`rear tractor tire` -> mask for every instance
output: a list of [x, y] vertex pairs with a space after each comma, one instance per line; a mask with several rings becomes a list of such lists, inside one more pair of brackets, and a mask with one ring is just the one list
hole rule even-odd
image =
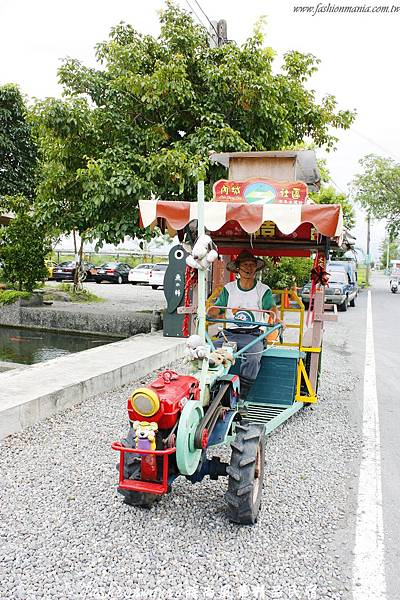
[[225, 499], [228, 505], [227, 515], [230, 521], [245, 525], [254, 524], [257, 520], [261, 504], [264, 471], [265, 453], [265, 441], [264, 426], [244, 423], [237, 426], [237, 435], [231, 444], [232, 452], [230, 465], [227, 469], [228, 478], [228, 490], [225, 495]]

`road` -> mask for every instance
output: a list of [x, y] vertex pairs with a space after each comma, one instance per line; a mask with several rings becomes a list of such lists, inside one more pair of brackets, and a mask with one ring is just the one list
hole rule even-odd
[[[370, 532], [361, 532], [361, 537], [376, 533], [373, 531], [381, 511], [383, 518], [383, 540], [379, 540], [382, 554], [382, 578], [386, 576], [386, 594], [376, 595], [378, 590], [371, 594], [365, 589], [364, 594], [358, 595], [357, 589], [353, 590], [354, 598], [392, 600], [400, 599], [400, 461], [400, 440], [399, 431], [400, 413], [398, 376], [400, 369], [400, 294], [391, 294], [389, 287], [389, 278], [379, 273], [374, 273], [372, 280], [371, 293], [373, 348], [369, 338], [367, 351], [375, 360], [375, 367], [377, 410], [379, 416], [378, 447], [373, 459], [381, 458], [382, 510], [378, 493], [376, 506], [370, 506], [373, 521]], [[372, 393], [371, 364], [365, 370], [367, 323], [367, 292], [363, 291], [358, 297], [356, 308], [349, 308], [348, 313], [339, 313], [337, 324], [328, 324], [328, 341], [334, 335], [342, 341], [341, 348], [343, 363], [351, 364], [351, 370], [357, 384], [349, 401], [349, 407], [353, 422], [358, 432], [362, 435], [363, 429], [363, 414], [368, 410], [363, 404]], [[355, 490], [349, 496], [348, 519], [352, 526], [344, 533], [347, 543], [347, 548], [352, 548], [350, 554], [344, 551], [343, 558], [353, 570], [357, 560], [355, 511], [360, 498]], [[368, 559], [374, 577], [378, 577], [379, 551], [375, 546], [371, 557], [361, 557], [366, 560], [364, 579], [368, 578]], [[360, 472], [360, 461], [367, 453], [367, 443], [364, 438], [362, 455], [354, 462], [354, 473], [358, 479]], [[378, 475], [375, 484], [379, 493], [380, 480], [378, 469]], [[368, 385], [364, 385], [364, 374], [367, 373]]]
[[388, 600], [398, 600], [400, 596], [400, 445], [399, 427], [400, 419], [399, 387], [400, 361], [400, 294], [392, 294], [389, 289], [389, 279], [381, 275], [375, 275], [373, 280], [372, 299], [372, 306], [377, 385], [382, 453], [382, 482], [385, 558]]

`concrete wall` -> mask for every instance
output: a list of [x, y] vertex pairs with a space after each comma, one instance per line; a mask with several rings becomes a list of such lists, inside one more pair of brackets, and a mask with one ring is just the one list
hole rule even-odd
[[94, 304], [93, 312], [81, 311], [75, 306], [73, 310], [58, 310], [53, 307], [40, 306], [36, 307], [27, 307], [18, 302], [12, 305], [0, 306], [0, 325], [5, 326], [30, 328], [62, 332], [93, 333], [122, 337], [129, 337], [141, 333], [146, 333], [160, 329], [162, 325], [159, 315], [146, 313], [127, 313], [118, 311], [114, 312], [109, 311], [101, 313]]

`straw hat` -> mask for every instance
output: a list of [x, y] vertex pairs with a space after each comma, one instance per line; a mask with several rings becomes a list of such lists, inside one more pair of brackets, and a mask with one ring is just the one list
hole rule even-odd
[[256, 264], [256, 272], [262, 270], [266, 266], [264, 261], [260, 258], [256, 257], [248, 250], [244, 250], [237, 256], [235, 260], [231, 260], [227, 265], [227, 269], [231, 272], [235, 273], [239, 270], [240, 263], [248, 261], [254, 261]]

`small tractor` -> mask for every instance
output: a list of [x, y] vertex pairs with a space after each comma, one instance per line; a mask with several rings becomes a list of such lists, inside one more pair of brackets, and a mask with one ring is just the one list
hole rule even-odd
[[[187, 337], [187, 353], [192, 373], [184, 376], [168, 369], [160, 373], [148, 386], [135, 389], [128, 401], [129, 431], [126, 438], [111, 445], [120, 454], [118, 490], [128, 505], [148, 507], [170, 491], [175, 478], [183, 476], [192, 483], [200, 482], [207, 474], [212, 479], [228, 477], [225, 498], [228, 518], [234, 523], [251, 524], [257, 521], [262, 497], [266, 436], [302, 408], [316, 402], [321, 359], [323, 320], [335, 320], [337, 316], [324, 313], [324, 286], [328, 282], [325, 267], [330, 248], [344, 246], [341, 206], [335, 205], [317, 205], [308, 200], [307, 193], [318, 178], [316, 168], [301, 171], [314, 174], [314, 180], [298, 180], [293, 177], [303, 158], [301, 152], [267, 153], [214, 154], [213, 160], [222, 164], [237, 163], [243, 170], [243, 162], [249, 158], [249, 172], [254, 173], [254, 161], [261, 166], [262, 177], [246, 179], [246, 173], [235, 171], [235, 178], [214, 183], [214, 199], [204, 203], [204, 184], [199, 181], [197, 202], [163, 201], [140, 201], [140, 208], [143, 227], [162, 222], [178, 233], [183, 244], [170, 250], [181, 266], [170, 261], [166, 277], [165, 290], [169, 314], [176, 330], [172, 335]], [[215, 331], [237, 319], [209, 318], [207, 312], [215, 300], [216, 292], [226, 280], [226, 262], [249, 246], [258, 257], [313, 256], [311, 299], [308, 315], [295, 289], [274, 291], [282, 320], [288, 321], [285, 330], [266, 315], [260, 314], [261, 334], [240, 351], [228, 341], [219, 348], [214, 347]], [[265, 340], [259, 375], [243, 402], [240, 397], [239, 365], [242, 355], [260, 339]], [[231, 457], [228, 463], [213, 455], [213, 448], [230, 443]], [[264, 177], [272, 163], [275, 176], [280, 167], [282, 172], [277, 180]]]

